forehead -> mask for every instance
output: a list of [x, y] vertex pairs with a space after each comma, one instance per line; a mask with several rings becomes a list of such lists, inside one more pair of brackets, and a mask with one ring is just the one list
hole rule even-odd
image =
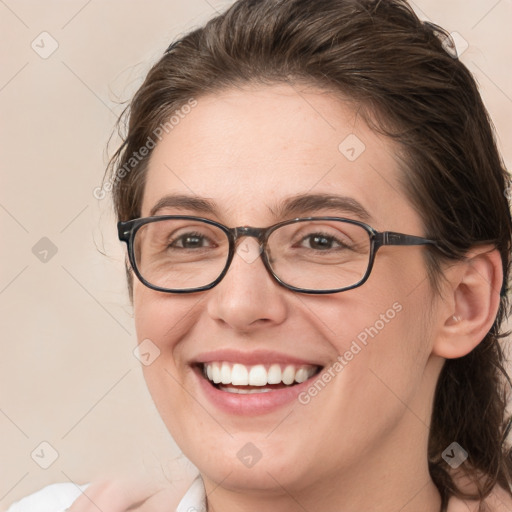
[[352, 104], [321, 90], [287, 85], [276, 85], [227, 90], [217, 94], [197, 98], [197, 105], [179, 119], [157, 144], [150, 159], [141, 213], [145, 217], [165, 195], [175, 194], [206, 198], [216, 206], [214, 216], [228, 225], [257, 224], [281, 220], [282, 204], [289, 197], [311, 194], [329, 194], [342, 196], [359, 203], [378, 224], [381, 218], [393, 224], [406, 214], [415, 215], [398, 181], [399, 169], [396, 146], [390, 141], [374, 133], [358, 115]]

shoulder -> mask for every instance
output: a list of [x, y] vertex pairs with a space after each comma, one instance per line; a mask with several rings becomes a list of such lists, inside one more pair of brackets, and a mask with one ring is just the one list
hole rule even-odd
[[448, 512], [508, 512], [512, 511], [512, 495], [500, 486], [496, 485], [492, 491], [482, 503], [472, 500], [463, 500], [458, 498], [452, 497], [449, 503]]
[[107, 512], [111, 510], [138, 510], [143, 503], [145, 510], [150, 510], [154, 512], [168, 512], [177, 508], [179, 512], [189, 512], [193, 510], [204, 512], [204, 487], [201, 479], [197, 477], [191, 485], [189, 479], [181, 478], [173, 483], [168, 481], [164, 482], [138, 475], [116, 477], [104, 475], [100, 478], [82, 486], [71, 483], [60, 483], [47, 486], [11, 505], [5, 512], [74, 512], [85, 510], [91, 510], [91, 502], [95, 509]]
[[64, 512], [79, 497], [89, 484], [79, 485], [68, 482], [66, 483], [57, 483], [46, 486], [14, 503], [8, 508], [6, 512]]
[[512, 510], [512, 500], [511, 491], [508, 492], [500, 486], [496, 485], [489, 495], [484, 501], [486, 507], [489, 512], [508, 512]]

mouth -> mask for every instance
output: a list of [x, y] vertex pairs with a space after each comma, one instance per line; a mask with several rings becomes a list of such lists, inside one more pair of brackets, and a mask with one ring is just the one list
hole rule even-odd
[[265, 415], [280, 411], [282, 407], [293, 406], [303, 392], [313, 385], [317, 375], [326, 368], [317, 355], [299, 358], [289, 353], [266, 350], [243, 351], [227, 348], [199, 353], [189, 363], [196, 385], [194, 389], [199, 399], [204, 400], [219, 411], [227, 414], [230, 418]]
[[242, 395], [267, 393], [292, 388], [305, 382], [317, 375], [322, 370], [322, 366], [305, 364], [282, 364], [278, 363], [249, 365], [224, 361], [214, 361], [212, 362], [198, 363], [196, 367], [203, 378], [209, 382], [217, 390], [228, 393]]

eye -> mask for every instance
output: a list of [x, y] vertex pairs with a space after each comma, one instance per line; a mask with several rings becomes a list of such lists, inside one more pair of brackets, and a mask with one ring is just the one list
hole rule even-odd
[[176, 238], [169, 243], [167, 247], [171, 248], [192, 249], [201, 248], [209, 246], [214, 246], [215, 244], [208, 245], [208, 241], [212, 242], [210, 239], [201, 233], [197, 232], [188, 232], [190, 233], [185, 233]]
[[340, 251], [346, 249], [353, 249], [357, 242], [353, 236], [358, 232], [349, 233], [348, 230], [338, 226], [322, 225], [318, 223], [317, 224], [307, 225], [303, 226], [292, 235], [292, 243], [293, 247], [309, 249], [321, 252], [331, 251]]
[[318, 250], [326, 250], [333, 249], [337, 247], [342, 249], [345, 248], [349, 248], [348, 246], [335, 237], [325, 233], [312, 233], [305, 236], [301, 239], [301, 242], [308, 241], [311, 249]]

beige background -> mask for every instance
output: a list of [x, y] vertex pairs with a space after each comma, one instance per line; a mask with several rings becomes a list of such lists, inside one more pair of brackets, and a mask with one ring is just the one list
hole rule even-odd
[[[172, 468], [168, 461], [180, 454], [155, 411], [144, 383], [139, 362], [132, 353], [136, 343], [132, 314], [124, 283], [123, 248], [116, 238], [115, 223], [108, 199], [97, 201], [92, 192], [100, 183], [106, 161], [106, 144], [124, 101], [135, 91], [149, 68], [176, 35], [198, 25], [230, 2], [208, 0], [156, 0], [144, 1], [70, 0], [66, 1], [0, 0], [1, 65], [0, 70], [0, 125], [1, 155], [0, 224], [3, 251], [0, 272], [0, 308], [3, 336], [0, 363], [0, 509], [49, 483], [71, 481], [85, 483], [101, 471], [136, 468]], [[461, 57], [476, 77], [498, 132], [500, 146], [509, 168], [512, 161], [512, 0], [416, 0], [415, 6], [421, 16], [459, 33], [469, 45]], [[36, 464], [50, 461], [54, 449], [59, 456], [47, 470]], [[59, 47], [48, 57], [53, 44]]]

